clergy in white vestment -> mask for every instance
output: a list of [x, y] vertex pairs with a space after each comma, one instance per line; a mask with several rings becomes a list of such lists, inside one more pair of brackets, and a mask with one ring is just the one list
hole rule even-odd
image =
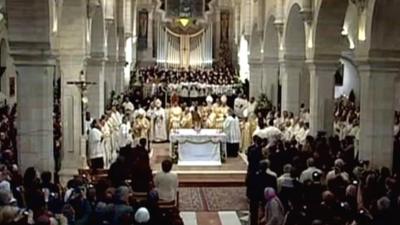
[[119, 129], [119, 139], [118, 137], [119, 143], [119, 147], [122, 148], [132, 144], [133, 140], [132, 138], [131, 127], [127, 117], [126, 116], [122, 118], [122, 123]]
[[292, 131], [292, 127], [290, 122], [289, 121], [285, 123], [283, 133], [283, 139], [286, 141], [291, 141], [293, 137]]
[[[239, 95], [234, 101], [234, 111], [235, 115], [239, 117], [239, 118], [243, 118], [244, 116], [244, 112], [247, 108], [248, 107], [248, 103], [246, 99], [242, 96], [244, 95]], [[248, 111], [247, 112], [248, 114]]]
[[167, 129], [166, 127], [167, 123], [165, 111], [163, 107], [162, 108], [162, 103], [158, 98], [155, 102], [154, 117], [154, 121], [152, 129], [154, 130], [153, 135], [154, 135], [153, 138], [155, 142], [162, 142], [167, 140]]
[[300, 129], [298, 131], [295, 135], [296, 141], [300, 144], [304, 146], [306, 139], [306, 138], [309, 134], [309, 127], [308, 123], [305, 123], [304, 125], [303, 121], [300, 121], [299, 124]]
[[113, 128], [112, 134], [113, 144], [114, 150], [118, 150], [119, 148], [118, 142], [119, 130], [121, 123], [122, 125], [122, 120], [123, 116], [122, 115], [117, 109], [114, 105], [111, 110], [111, 116], [112, 130]]
[[150, 120], [150, 127], [149, 140], [150, 142], [154, 141], [154, 136], [155, 128], [154, 130], [155, 116], [155, 112], [154, 114], [155, 109], [155, 105], [154, 100], [152, 103], [151, 101], [149, 108], [146, 113], [147, 118], [151, 119]]
[[112, 161], [112, 155], [113, 151], [112, 148], [111, 131], [111, 127], [109, 121], [109, 117], [106, 115], [104, 115], [101, 120], [101, 130], [103, 134], [103, 138], [102, 143], [104, 150], [105, 154], [104, 161], [105, 161], [104, 166], [108, 169]]
[[236, 157], [238, 156], [239, 146], [241, 138], [240, 122], [239, 121], [238, 117], [235, 116], [232, 109], [228, 109], [228, 115], [223, 124], [223, 128], [225, 135], [226, 133], [227, 140], [226, 138], [227, 146], [227, 156], [230, 157]]
[[89, 132], [88, 141], [88, 156], [89, 162], [91, 169], [103, 169], [104, 167], [104, 158], [105, 156], [104, 147], [102, 143], [103, 135], [98, 121], [94, 120], [91, 125], [91, 128]]
[[267, 127], [263, 129], [263, 134], [264, 138], [268, 139], [269, 144], [270, 143], [274, 143], [277, 141], [282, 139], [283, 138], [283, 134], [280, 129], [276, 128], [278, 127], [273, 126], [273, 119], [269, 120], [269, 123]]
[[251, 97], [250, 102], [248, 104], [247, 111], [247, 115], [250, 119], [251, 118], [254, 116], [256, 116], [255, 113], [256, 108], [257, 106], [257, 102], [256, 102], [254, 97]]
[[127, 113], [132, 113], [134, 110], [134, 106], [132, 102], [130, 102], [128, 97], [126, 97], [124, 102], [123, 102], [122, 106], [124, 109], [126, 114]]

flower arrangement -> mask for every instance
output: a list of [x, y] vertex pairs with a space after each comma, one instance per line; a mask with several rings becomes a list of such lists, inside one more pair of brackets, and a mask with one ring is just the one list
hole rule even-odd
[[258, 97], [257, 101], [257, 105], [255, 111], [255, 113], [262, 113], [263, 116], [266, 116], [268, 112], [272, 110], [273, 106], [271, 102], [268, 98], [266, 94], [262, 94]]

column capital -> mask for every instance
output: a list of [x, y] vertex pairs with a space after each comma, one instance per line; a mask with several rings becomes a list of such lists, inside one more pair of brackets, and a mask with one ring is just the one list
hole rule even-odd
[[263, 60], [262, 64], [273, 65], [279, 65], [279, 60], [278, 58], [268, 57], [264, 57]]
[[58, 53], [54, 50], [50, 48], [50, 44], [45, 42], [10, 42], [10, 55], [13, 57], [15, 66], [52, 66], [56, 65]]
[[374, 59], [372, 60], [364, 60], [356, 61], [359, 72], [373, 72], [386, 73], [390, 74], [391, 73], [398, 74], [400, 71], [400, 59], [398, 60], [392, 60]]
[[248, 63], [249, 63], [249, 66], [254, 67], [261, 67], [262, 63], [263, 64], [260, 60], [250, 59]]
[[87, 63], [98, 64], [103, 64], [108, 61], [108, 58], [103, 56], [95, 56], [93, 55], [86, 58]]
[[[332, 60], [309, 60], [306, 62], [310, 71], [310, 72], [315, 71], [323, 72], [324, 71], [330, 73], [333, 71], [333, 73], [337, 70], [340, 65], [340, 61]], [[316, 75], [319, 75], [321, 73], [316, 73]], [[333, 74], [329, 74], [331, 75]]]
[[286, 67], [290, 67], [294, 68], [303, 67], [305, 63], [305, 60], [303, 59], [297, 59], [291, 58], [293, 59], [280, 59], [279, 62], [280, 65]]

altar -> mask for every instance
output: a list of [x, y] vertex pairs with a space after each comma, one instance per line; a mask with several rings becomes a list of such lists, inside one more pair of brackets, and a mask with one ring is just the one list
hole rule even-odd
[[215, 129], [203, 129], [199, 131], [195, 131], [194, 129], [179, 129], [175, 131], [170, 133], [170, 154], [171, 158], [176, 160], [179, 166], [220, 166], [225, 158], [226, 156], [226, 135], [219, 130]]

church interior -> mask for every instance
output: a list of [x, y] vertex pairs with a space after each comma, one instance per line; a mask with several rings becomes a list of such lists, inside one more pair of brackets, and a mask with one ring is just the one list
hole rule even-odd
[[396, 225], [399, 218], [400, 204], [400, 20], [396, 19], [400, 9], [400, 0], [0, 0], [0, 225], [252, 225]]

